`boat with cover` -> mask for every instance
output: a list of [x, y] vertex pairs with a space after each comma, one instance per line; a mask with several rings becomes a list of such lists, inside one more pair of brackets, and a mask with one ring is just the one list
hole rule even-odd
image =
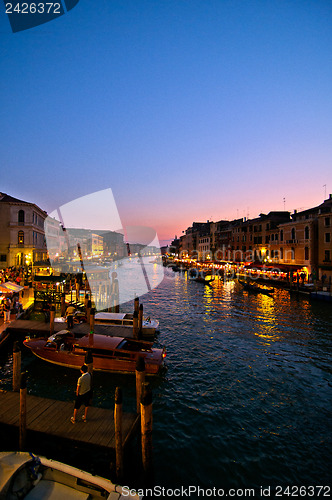
[[122, 500], [126, 498], [130, 500], [139, 500], [140, 496], [134, 495], [134, 491], [114, 484], [111, 481], [57, 461], [40, 456], [35, 456], [30, 453], [22, 452], [0, 452], [0, 498], [4, 500], [22, 499], [30, 500]]
[[43, 338], [28, 338], [24, 340], [23, 344], [31, 350], [33, 354], [41, 359], [51, 363], [71, 368], [78, 368], [84, 364], [87, 352], [91, 352], [93, 359], [93, 369], [98, 371], [124, 373], [135, 373], [137, 360], [141, 356], [145, 362], [145, 370], [147, 374], [158, 374], [164, 364], [164, 360], [166, 356], [166, 350], [162, 349], [152, 348], [152, 344], [149, 342], [120, 337], [113, 337], [96, 334], [91, 334], [80, 336], [76, 336], [70, 331], [64, 330], [53, 335], [47, 339]]

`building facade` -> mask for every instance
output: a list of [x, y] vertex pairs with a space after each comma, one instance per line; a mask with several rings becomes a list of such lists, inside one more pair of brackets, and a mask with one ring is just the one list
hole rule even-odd
[[4, 193], [0, 193], [0, 267], [3, 268], [14, 266], [27, 266], [37, 261], [42, 261], [47, 259], [47, 254], [44, 230], [44, 221], [47, 214], [36, 205], [10, 196]]

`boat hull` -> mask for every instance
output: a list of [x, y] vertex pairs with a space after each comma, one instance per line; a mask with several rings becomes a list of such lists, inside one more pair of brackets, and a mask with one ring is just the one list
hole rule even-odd
[[[53, 364], [70, 368], [80, 368], [85, 362], [87, 352], [90, 351], [93, 358], [93, 369], [97, 371], [119, 373], [135, 373], [136, 369], [136, 365], [138, 357], [143, 357], [145, 362], [145, 370], [147, 374], [155, 375], [159, 372], [163, 365], [164, 352], [160, 349], [152, 349], [148, 343], [140, 343], [137, 345], [142, 345], [142, 349], [133, 351], [132, 349], [117, 349], [116, 342], [110, 343], [109, 340], [117, 339], [114, 337], [107, 337], [95, 334], [86, 336], [80, 339], [74, 339], [68, 343], [65, 349], [61, 349], [60, 343], [53, 342], [43, 339], [26, 339], [23, 344], [30, 349], [34, 355], [43, 360]], [[135, 341], [118, 338], [118, 343], [125, 343], [136, 348]]]

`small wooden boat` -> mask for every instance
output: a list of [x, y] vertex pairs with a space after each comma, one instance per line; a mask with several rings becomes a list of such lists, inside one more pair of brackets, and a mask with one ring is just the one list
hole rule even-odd
[[0, 498], [6, 500], [14, 499], [37, 500], [110, 500], [114, 498], [121, 500], [125, 498], [133, 500], [140, 500], [139, 496], [134, 494], [133, 490], [113, 484], [111, 481], [57, 461], [40, 456], [37, 457], [29, 453], [23, 452], [0, 452]]
[[77, 337], [72, 332], [64, 331], [66, 334], [62, 335], [56, 334], [47, 339], [41, 338], [28, 338], [24, 340], [23, 344], [31, 350], [36, 356], [45, 361], [55, 364], [71, 368], [78, 368], [84, 364], [87, 352], [91, 352], [93, 359], [93, 369], [98, 371], [124, 373], [135, 373], [137, 360], [141, 356], [145, 362], [145, 369], [147, 374], [158, 374], [164, 364], [164, 359], [166, 355], [165, 349], [157, 349], [152, 347], [150, 342], [136, 340], [119, 337], [113, 337], [96, 334]]
[[244, 290], [255, 293], [259, 293], [267, 295], [272, 295], [274, 291], [273, 289], [269, 289], [263, 288], [255, 284], [249, 283], [238, 279], [239, 283], [242, 285]]

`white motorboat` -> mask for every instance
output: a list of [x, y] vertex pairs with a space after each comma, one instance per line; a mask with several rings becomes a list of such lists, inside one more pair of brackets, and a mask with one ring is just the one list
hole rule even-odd
[[[133, 314], [129, 313], [118, 313], [100, 312], [95, 314], [95, 324], [99, 324], [117, 326], [125, 326], [133, 329]], [[159, 321], [153, 320], [149, 317], [143, 317], [142, 326], [142, 333], [144, 337], [149, 336], [153, 336], [159, 327]]]
[[23, 452], [0, 452], [0, 499], [9, 500], [18, 498], [28, 500], [119, 500], [129, 499], [136, 500], [141, 498], [137, 495], [133, 495], [133, 491], [114, 484], [109, 480], [91, 474], [71, 466], [43, 457], [36, 457], [31, 454]]

